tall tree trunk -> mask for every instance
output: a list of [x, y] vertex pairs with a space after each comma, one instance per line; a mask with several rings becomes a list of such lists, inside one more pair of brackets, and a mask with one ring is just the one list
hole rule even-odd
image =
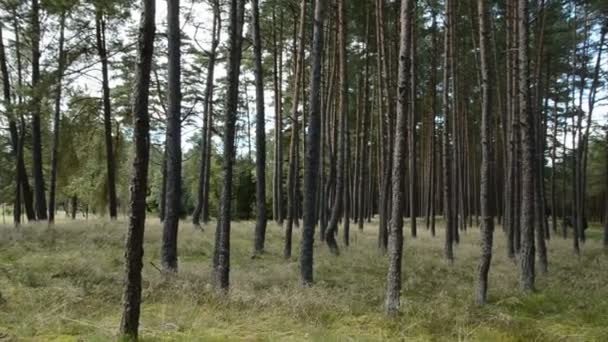
[[452, 20], [452, 0], [446, 0], [445, 6], [446, 10], [446, 17], [444, 45], [444, 64], [443, 87], [443, 93], [442, 97], [444, 118], [443, 123], [443, 140], [442, 144], [443, 172], [443, 189], [445, 225], [445, 245], [444, 250], [445, 258], [451, 263], [454, 258], [453, 252], [454, 234], [455, 229], [452, 200], [452, 176], [451, 172], [452, 168], [451, 156], [452, 152], [450, 133], [450, 97], [449, 93], [450, 89], [450, 71], [453, 62], [451, 54], [451, 37], [452, 33], [449, 28]]
[[47, 220], [47, 211], [43, 170], [42, 159], [41, 122], [41, 89], [38, 89], [40, 81], [40, 39], [39, 4], [38, 0], [32, 0], [31, 5], [32, 35], [31, 39], [32, 49], [32, 108], [32, 145], [34, 188], [36, 216], [38, 220]]
[[494, 227], [494, 211], [493, 180], [494, 148], [493, 150], [493, 129], [492, 98], [493, 91], [492, 86], [493, 79], [490, 66], [490, 55], [488, 43], [489, 37], [487, 0], [478, 0], [478, 7], [480, 42], [479, 40], [482, 86], [482, 113], [481, 134], [482, 146], [481, 177], [480, 192], [482, 224], [481, 229], [482, 233], [481, 242], [481, 257], [478, 272], [478, 282], [476, 296], [476, 302], [481, 305], [485, 304], [487, 300], [488, 276], [491, 264]]
[[138, 334], [142, 287], [143, 247], [143, 242], [145, 226], [150, 141], [149, 136], [149, 115], [148, 111], [149, 91], [151, 80], [151, 68], [153, 56], [155, 28], [155, 0], [142, 0], [142, 10], [138, 43], [138, 57], [135, 78], [133, 107], [134, 123], [134, 146], [135, 154], [133, 162], [131, 185], [130, 215], [125, 248], [125, 280], [123, 286], [123, 309], [120, 327], [120, 334], [127, 339], [137, 340]]
[[285, 235], [284, 258], [289, 259], [292, 253], [292, 231], [294, 222], [297, 218], [297, 184], [297, 179], [298, 175], [297, 168], [297, 152], [299, 144], [299, 130], [298, 113], [299, 101], [301, 93], [300, 89], [303, 72], [303, 67], [306, 12], [306, 0], [302, 0], [300, 7], [300, 17], [297, 42], [298, 42], [295, 52], [295, 62], [293, 94], [293, 98], [291, 114], [292, 123], [289, 162], [287, 193], [287, 221], [285, 224]]
[[167, 2], [168, 69], [167, 116], [167, 140], [166, 144], [167, 156], [166, 206], [162, 240], [161, 259], [163, 271], [169, 273], [177, 271], [178, 264], [177, 249], [177, 241], [181, 199], [181, 172], [182, 168], [181, 141], [181, 57], [180, 49], [181, 45], [179, 13], [179, 0]]
[[264, 249], [267, 222], [266, 211], [266, 183], [265, 179], [266, 161], [266, 144], [265, 123], [264, 100], [264, 72], [262, 66], [262, 41], [260, 35], [260, 16], [258, 4], [259, 0], [252, 0], [252, 30], [254, 50], [254, 65], [256, 93], [256, 195], [257, 217], [255, 232], [254, 254], [262, 253]]
[[[277, 38], [276, 28], [273, 28], [273, 74], [274, 96], [275, 118], [275, 147], [274, 145], [275, 153], [273, 183], [273, 218], [279, 224], [283, 225], [283, 168], [282, 164], [283, 160], [283, 154], [282, 133], [283, 129], [282, 114], [282, 68], [283, 64], [282, 60], [283, 46], [283, 14], [281, 11], [280, 19], [278, 43]], [[273, 22], [276, 22], [276, 18], [273, 8]]]
[[408, 34], [410, 35], [409, 42], [410, 66], [411, 72], [410, 82], [409, 118], [408, 122], [409, 154], [409, 202], [410, 216], [411, 234], [413, 238], [417, 238], [417, 223], [418, 205], [417, 187], [418, 183], [417, 174], [417, 165], [416, 156], [417, 146], [416, 127], [417, 123], [416, 112], [416, 88], [417, 84], [416, 75], [416, 65], [415, 61], [416, 51], [416, 32], [415, 28], [416, 22], [416, 2], [414, 1], [410, 8], [411, 13], [409, 23], [411, 27]]
[[106, 47], [105, 24], [102, 10], [98, 8], [96, 14], [96, 32], [97, 48], [102, 67], [103, 108], [103, 115], [105, 136], [108, 192], [109, 210], [110, 216], [113, 220], [117, 218], [117, 208], [116, 187], [115, 174], [116, 170], [115, 159], [112, 136], [112, 125], [109, 81], [108, 68], [108, 59]]
[[57, 82], [56, 87], [53, 130], [53, 144], [51, 158], [51, 175], [49, 195], [49, 213], [48, 217], [50, 223], [54, 223], [55, 214], [55, 210], [57, 179], [58, 158], [59, 140], [59, 134], [61, 114], [62, 81], [65, 65], [64, 39], [65, 23], [65, 12], [62, 11], [60, 21], [59, 54]]
[[345, 17], [346, 11], [344, 3], [345, 0], [339, 0], [338, 3], [337, 13], [338, 17], [337, 24], [338, 29], [337, 33], [338, 37], [337, 42], [338, 49], [339, 85], [338, 108], [336, 113], [337, 117], [338, 132], [338, 136], [335, 140], [337, 144], [335, 148], [337, 151], [337, 163], [336, 176], [335, 197], [331, 212], [331, 216], [326, 233], [325, 239], [331, 253], [335, 255], [339, 255], [339, 250], [335, 236], [337, 232], [339, 220], [344, 213], [344, 209], [347, 204], [344, 203], [344, 194], [346, 183], [346, 138], [348, 107], [348, 96], [346, 42], [346, 21]]
[[221, 22], [219, 5], [218, 1], [213, 1], [213, 7], [214, 15], [213, 19], [212, 38], [212, 45], [208, 56], [207, 75], [204, 97], [204, 106], [201, 153], [201, 161], [199, 175], [198, 199], [197, 204], [193, 213], [193, 223], [196, 227], [200, 225], [201, 214], [202, 215], [204, 224], [208, 222], [208, 197], [209, 191], [208, 187], [209, 183], [210, 157], [211, 152], [212, 118], [213, 106], [212, 102], [214, 85], [214, 73], [217, 54], [217, 48], [219, 43], [221, 28]]
[[534, 212], [534, 197], [535, 175], [535, 156], [534, 119], [530, 104], [530, 89], [528, 47], [529, 26], [528, 21], [528, 0], [518, 0], [518, 35], [519, 47], [518, 51], [519, 71], [519, 115], [521, 130], [522, 155], [521, 162], [522, 175], [521, 184], [521, 226], [522, 242], [520, 254], [520, 284], [523, 291], [534, 291], [535, 273]]
[[313, 269], [314, 237], [316, 218], [315, 212], [318, 187], [317, 183], [320, 163], [319, 153], [322, 147], [320, 143], [321, 129], [321, 80], [324, 39], [324, 22], [325, 0], [316, 0], [314, 9], [313, 36], [311, 56], [311, 76], [310, 80], [308, 128], [306, 151], [306, 158], [304, 166], [304, 187], [303, 210], [303, 224], [300, 255], [300, 267], [302, 282], [306, 285], [311, 285], [313, 281]]
[[231, 205], [234, 161], [236, 153], [235, 144], [235, 129], [237, 117], [239, 80], [242, 50], [242, 39], [243, 21], [245, 0], [231, 0], [229, 16], [229, 57], [227, 69], [227, 87], [225, 110], [224, 154], [222, 190], [220, 200], [220, 208], [216, 233], [216, 243], [214, 255], [214, 280], [216, 288], [227, 293], [229, 286], [230, 252]]
[[413, 0], [405, 0], [401, 2], [400, 19], [400, 39], [398, 81], [398, 99], [396, 125], [392, 169], [392, 209], [388, 241], [388, 267], [385, 303], [385, 309], [390, 315], [398, 312], [400, 308], [401, 276], [403, 241], [403, 218], [404, 196], [403, 184], [405, 164], [406, 142], [405, 132], [407, 128], [407, 119], [412, 99], [410, 92], [411, 83], [410, 54], [412, 34], [412, 28], [411, 24], [414, 4]]

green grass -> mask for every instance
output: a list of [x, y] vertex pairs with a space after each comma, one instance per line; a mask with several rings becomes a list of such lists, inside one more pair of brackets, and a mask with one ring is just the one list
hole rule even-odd
[[[267, 253], [258, 259], [251, 260], [253, 222], [233, 223], [231, 286], [229, 296], [216, 295], [210, 284], [210, 260], [213, 249], [213, 223], [203, 232], [193, 230], [190, 224], [183, 222], [179, 237], [179, 276], [165, 281], [151, 263], [158, 265], [161, 227], [156, 220], [150, 220], [146, 232], [141, 336], [148, 341], [174, 340], [195, 341], [586, 341], [608, 341], [608, 255], [604, 255], [599, 240], [588, 240], [579, 259], [573, 255], [570, 241], [555, 238], [549, 242], [550, 274], [537, 276], [538, 294], [524, 295], [518, 289], [518, 275], [516, 265], [506, 257], [503, 232], [498, 228], [490, 281], [489, 304], [481, 309], [473, 303], [473, 293], [479, 248], [479, 236], [476, 229], [462, 234], [463, 243], [455, 249], [456, 261], [452, 267], [442, 260], [443, 232], [434, 240], [424, 229], [417, 240], [406, 237], [404, 261], [404, 311], [397, 317], [386, 317], [382, 311], [386, 261], [376, 250], [376, 224], [368, 225], [363, 232], [353, 231], [351, 248], [342, 248], [340, 257], [331, 256], [325, 246], [317, 245], [315, 252], [315, 287], [305, 288], [300, 287], [298, 263], [299, 229], [294, 232], [294, 258], [288, 262], [282, 259], [282, 230], [271, 222], [269, 226]], [[120, 317], [123, 268], [123, 245], [126, 223], [95, 221], [60, 221], [52, 231], [44, 225], [27, 225], [17, 230], [8, 226], [0, 227], [0, 340], [71, 341], [106, 341], [115, 338]]]

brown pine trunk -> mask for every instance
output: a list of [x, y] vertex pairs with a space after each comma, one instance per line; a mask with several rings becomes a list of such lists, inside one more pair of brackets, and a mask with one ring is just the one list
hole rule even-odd
[[127, 339], [137, 340], [138, 334], [142, 287], [143, 246], [146, 212], [146, 200], [148, 180], [149, 152], [149, 115], [148, 111], [149, 91], [151, 80], [151, 67], [153, 56], [155, 28], [155, 0], [142, 0], [143, 9], [140, 24], [140, 35], [138, 41], [138, 62], [136, 68], [133, 105], [134, 127], [134, 147], [135, 153], [132, 172], [131, 187], [130, 215], [125, 248], [125, 279], [123, 287], [123, 309], [120, 327], [120, 334]]
[[220, 200], [220, 208], [216, 233], [216, 242], [214, 254], [214, 280], [216, 288], [223, 292], [227, 292], [229, 287], [230, 255], [231, 205], [233, 178], [234, 158], [236, 154], [235, 145], [235, 135], [238, 105], [238, 98], [239, 80], [242, 51], [242, 41], [243, 21], [245, 0], [231, 0], [229, 16], [229, 55], [227, 73], [226, 114], [226, 119], [224, 137], [224, 157], [222, 190]]
[[481, 305], [487, 303], [488, 276], [492, 258], [492, 253], [494, 226], [494, 210], [493, 181], [493, 171], [492, 166], [494, 162], [493, 129], [492, 98], [493, 91], [492, 86], [493, 78], [491, 74], [489, 48], [488, 43], [489, 37], [487, 0], [478, 0], [478, 10], [480, 39], [479, 43], [480, 53], [480, 61], [482, 85], [481, 142], [482, 153], [480, 194], [482, 223], [481, 230], [482, 234], [481, 241], [481, 256], [478, 271], [478, 279], [476, 297], [476, 302]]
[[522, 146], [521, 165], [521, 235], [522, 241], [520, 255], [520, 285], [523, 291], [533, 291], [535, 280], [535, 248], [534, 235], [535, 231], [534, 220], [535, 182], [537, 181], [535, 175], [535, 159], [534, 118], [530, 104], [530, 83], [528, 65], [529, 60], [528, 53], [528, 37], [529, 33], [528, 14], [528, 0], [518, 0], [518, 37], [519, 47], [518, 51], [519, 77], [518, 87], [519, 91], [519, 117], [521, 129], [521, 142]]

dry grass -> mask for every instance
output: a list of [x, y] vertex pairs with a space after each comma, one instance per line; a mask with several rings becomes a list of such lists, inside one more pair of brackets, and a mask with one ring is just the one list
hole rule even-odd
[[[451, 267], [442, 260], [443, 237], [431, 238], [425, 230], [417, 240], [406, 238], [404, 262], [404, 313], [398, 317], [388, 318], [382, 312], [386, 260], [376, 250], [376, 224], [368, 225], [364, 232], [352, 232], [353, 244], [338, 257], [332, 257], [324, 246], [317, 246], [315, 258], [315, 287], [305, 288], [300, 287], [298, 264], [299, 229], [295, 231], [294, 260], [282, 260], [282, 230], [270, 223], [267, 253], [260, 259], [251, 260], [253, 222], [233, 223], [231, 289], [227, 297], [215, 294], [209, 283], [214, 224], [202, 233], [184, 222], [179, 236], [180, 272], [176, 279], [164, 281], [151, 263], [158, 264], [161, 226], [154, 220], [148, 224], [145, 241], [144, 300], [141, 327], [143, 340], [228, 341], [382, 341], [389, 340], [428, 341], [608, 341], [608, 256], [603, 253], [599, 241], [599, 231], [593, 232], [580, 260], [572, 255], [570, 243], [559, 238], [551, 240], [549, 247], [550, 273], [537, 279], [539, 293], [525, 296], [518, 291], [517, 268], [506, 256], [502, 231], [497, 231], [497, 244], [491, 272], [490, 304], [481, 309], [472, 303], [479, 246], [476, 228], [462, 235], [463, 242], [455, 251], [457, 260]], [[105, 341], [114, 338], [119, 319], [122, 282], [122, 254], [125, 222], [112, 223], [98, 221], [60, 221], [52, 231], [44, 225], [25, 226], [17, 230], [7, 226], [0, 227], [0, 289], [3, 299], [0, 309], [0, 340]]]

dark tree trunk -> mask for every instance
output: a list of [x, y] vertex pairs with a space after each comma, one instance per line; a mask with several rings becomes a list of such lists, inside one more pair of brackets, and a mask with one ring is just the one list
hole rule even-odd
[[161, 223], [165, 221], [166, 207], [166, 200], [167, 178], [167, 136], [165, 133], [165, 140], [163, 144], [163, 154], [161, 162], [161, 187], [159, 203], [159, 218]]
[[[283, 33], [283, 15], [281, 11], [279, 30], [279, 35], [277, 43], [276, 28], [273, 28], [273, 76], [275, 111], [275, 155], [273, 181], [273, 217], [276, 223], [283, 225], [283, 165], [283, 154], [282, 133], [283, 129], [282, 114], [282, 73]], [[273, 22], [277, 21], [273, 9]]]
[[225, 114], [224, 150], [223, 179], [222, 190], [220, 200], [220, 208], [216, 233], [216, 242], [214, 256], [214, 277], [215, 287], [226, 293], [229, 287], [230, 256], [231, 205], [234, 161], [236, 152], [235, 147], [235, 129], [237, 117], [238, 101], [239, 75], [240, 74], [243, 20], [245, 0], [230, 0], [229, 27], [229, 57], [227, 69], [227, 86]]
[[58, 159], [59, 141], [59, 134], [61, 115], [62, 78], [63, 76], [65, 65], [64, 39], [65, 21], [65, 12], [62, 12], [60, 22], [59, 53], [58, 78], [56, 86], [53, 131], [53, 144], [51, 158], [51, 175], [49, 195], [49, 216], [48, 214], [49, 223], [54, 223], [55, 213], [57, 178]]
[[518, 51], [519, 71], [519, 115], [521, 130], [522, 149], [521, 162], [521, 235], [522, 241], [520, 255], [520, 284], [523, 291], [533, 291], [535, 279], [535, 256], [534, 227], [535, 219], [534, 215], [535, 185], [535, 147], [533, 114], [530, 107], [530, 83], [528, 65], [529, 60], [528, 53], [528, 36], [529, 32], [528, 15], [528, 0], [518, 0], [518, 35], [519, 47]]
[[415, 34], [416, 14], [416, 5], [414, 1], [410, 9], [413, 13], [409, 24], [411, 27], [409, 30], [410, 67], [411, 71], [409, 96], [410, 96], [408, 112], [409, 112], [409, 118], [407, 121], [408, 128], [409, 148], [409, 202], [411, 233], [412, 238], [417, 238], [417, 225], [418, 203], [417, 187], [418, 183], [417, 174], [417, 162], [416, 158], [417, 146], [416, 127], [417, 123], [416, 110], [416, 88], [417, 84], [416, 77], [416, 65], [415, 61], [416, 49], [416, 38]]
[[96, 18], [96, 30], [97, 48], [102, 67], [103, 108], [103, 114], [106, 151], [107, 177], [109, 211], [111, 219], [117, 219], [117, 213], [116, 184], [115, 177], [116, 167], [112, 136], [112, 125], [109, 81], [108, 68], [108, 59], [106, 47], [105, 28], [105, 21], [103, 17], [103, 13], [101, 9], [97, 9]]
[[304, 166], [304, 187], [303, 210], [303, 224], [300, 255], [300, 268], [303, 285], [311, 285], [313, 281], [313, 270], [314, 236], [316, 220], [316, 205], [318, 186], [318, 179], [320, 159], [319, 154], [322, 147], [320, 143], [321, 129], [321, 80], [324, 39], [323, 27], [324, 23], [325, 0], [316, 0], [314, 11], [313, 34], [311, 57], [311, 76], [310, 80], [308, 128], [306, 151], [306, 160]]
[[262, 66], [262, 41], [260, 35], [260, 16], [258, 4], [259, 0], [252, 0], [252, 30], [254, 50], [255, 83], [256, 89], [256, 195], [257, 217], [255, 232], [254, 254], [262, 253], [264, 250], [267, 220], [266, 213], [266, 183], [265, 179], [266, 161], [266, 144], [265, 123], [264, 100], [264, 72]]
[[482, 110], [481, 114], [482, 118], [481, 130], [482, 150], [480, 196], [482, 223], [481, 230], [482, 234], [481, 241], [481, 257], [478, 272], [478, 282], [476, 296], [476, 302], [481, 305], [485, 304], [487, 300], [488, 276], [491, 264], [494, 227], [494, 206], [493, 185], [493, 167], [494, 161], [493, 138], [493, 128], [492, 97], [493, 91], [492, 86], [493, 78], [491, 74], [489, 48], [488, 43], [489, 37], [487, 0], [478, 0], [478, 8], [480, 39], [479, 43], [482, 81]]
[[42, 161], [41, 120], [41, 90], [38, 89], [40, 80], [40, 67], [39, 63], [40, 59], [40, 34], [39, 11], [39, 5], [38, 0], [32, 0], [31, 16], [32, 34], [31, 38], [32, 48], [32, 98], [32, 146], [34, 187], [36, 216], [38, 220], [47, 220], [47, 211], [43, 170]]
[[[452, 67], [451, 44], [451, 30], [446, 27], [444, 41], [444, 64], [443, 87], [443, 96], [442, 94], [444, 121], [443, 126], [442, 159], [443, 157], [443, 187], [445, 226], [445, 244], [444, 251], [445, 257], [449, 262], [453, 262], [454, 257], [453, 253], [454, 233], [455, 228], [452, 201], [452, 181], [451, 168], [452, 170], [451, 156], [452, 152], [450, 134], [450, 98], [449, 94], [450, 84], [450, 68]], [[446, 26], [450, 27], [452, 19], [451, 0], [446, 0]]]
[[207, 68], [207, 76], [204, 97], [204, 106], [201, 153], [201, 160], [199, 176], [198, 198], [192, 219], [195, 226], [200, 226], [201, 215], [203, 217], [203, 222], [207, 223], [209, 219], [209, 205], [208, 201], [209, 189], [211, 142], [212, 130], [213, 97], [214, 83], [214, 73], [217, 54], [217, 48], [219, 44], [221, 28], [221, 21], [219, 3], [215, 0], [213, 4], [214, 18], [213, 16], [212, 43]]
[[400, 38], [398, 84], [398, 103], [392, 169], [392, 210], [388, 241], [388, 267], [385, 306], [386, 313], [395, 314], [400, 310], [401, 276], [403, 241], [403, 218], [404, 196], [403, 185], [405, 164], [406, 142], [405, 132], [407, 128], [407, 117], [411, 103], [410, 89], [411, 83], [410, 54], [412, 34], [412, 18], [413, 0], [406, 0], [401, 2], [400, 21]]
[[135, 78], [133, 107], [134, 125], [134, 146], [135, 154], [133, 162], [131, 185], [130, 215], [125, 248], [125, 279], [123, 287], [123, 309], [120, 327], [120, 334], [127, 339], [137, 340], [138, 334], [142, 287], [143, 247], [143, 242], [145, 226], [150, 141], [149, 134], [149, 115], [148, 111], [149, 91], [151, 80], [151, 67], [153, 55], [155, 28], [155, 0], [143, 0], [138, 43], [138, 55]]
[[167, 153], [166, 206], [162, 241], [161, 258], [163, 272], [176, 272], [178, 266], [177, 243], [181, 198], [181, 172], [182, 168], [181, 141], [181, 68], [179, 8], [179, 0], [174, 0], [167, 3], [168, 64], [167, 120], [166, 149]]
[[76, 218], [78, 207], [78, 197], [75, 195], [73, 195], [71, 199], [71, 219], [73, 220], [77, 219]]

